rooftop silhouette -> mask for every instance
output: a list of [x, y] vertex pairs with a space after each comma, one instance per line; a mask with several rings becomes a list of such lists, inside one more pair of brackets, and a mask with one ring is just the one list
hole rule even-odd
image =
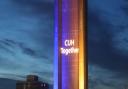
[[26, 81], [17, 81], [16, 85], [16, 89], [48, 89], [48, 87], [49, 87], [47, 83], [44, 83], [38, 80], [38, 76], [34, 75], [28, 75]]

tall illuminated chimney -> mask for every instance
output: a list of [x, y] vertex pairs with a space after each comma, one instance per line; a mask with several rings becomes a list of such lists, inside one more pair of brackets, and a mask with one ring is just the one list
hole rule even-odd
[[56, 1], [55, 4], [56, 9], [55, 10], [55, 47], [54, 70], [54, 89], [85, 89], [86, 84], [85, 81], [85, 60], [85, 37], [84, 18], [84, 0], [54, 0]]

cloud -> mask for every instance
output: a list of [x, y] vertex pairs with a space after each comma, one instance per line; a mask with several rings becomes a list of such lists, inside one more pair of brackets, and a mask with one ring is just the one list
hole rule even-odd
[[54, 3], [53, 5], [54, 1], [55, 0], [13, 0], [13, 3], [17, 4], [15, 5], [20, 5], [16, 7], [23, 7], [19, 9], [23, 10], [26, 11], [26, 10], [30, 12], [35, 12], [32, 14], [43, 14], [48, 13], [50, 17], [51, 16], [54, 14]]
[[[47, 83], [52, 83], [53, 80], [52, 75], [53, 71], [52, 66], [52, 61], [50, 62], [47, 56], [43, 55], [39, 57], [38, 51], [35, 51], [31, 48], [26, 47], [21, 43], [16, 42], [12, 40], [4, 39], [6, 40], [1, 40], [0, 45], [3, 45], [1, 46], [0, 47], [0, 54], [1, 52], [0, 57], [0, 76], [4, 78], [8, 78], [21, 79], [19, 78], [23, 79], [22, 77], [25, 77], [27, 74], [35, 74], [39, 76], [40, 76], [40, 78], [44, 81], [49, 82]], [[17, 76], [23, 76], [21, 77], [16, 77]]]
[[119, 75], [121, 74], [117, 72], [114, 72], [110, 70], [105, 69], [96, 65], [89, 65], [89, 89], [121, 89], [125, 87], [126, 85], [127, 87], [127, 79], [126, 79]]
[[54, 28], [53, 24], [54, 10], [54, 6], [52, 0], [25, 0], [1, 0], [0, 7], [0, 57], [0, 78], [7, 78], [16, 80], [20, 79], [24, 79], [26, 75], [31, 74], [35, 74], [39, 76], [41, 80], [48, 83], [53, 84], [53, 50]]
[[[89, 16], [88, 23], [88, 52], [89, 62], [92, 63], [97, 64], [105, 68], [115, 71], [119, 71], [125, 74], [126, 73], [128, 73], [128, 71], [123, 68], [127, 67], [127, 38], [128, 38], [126, 34], [127, 34], [127, 28], [128, 28], [126, 24], [127, 20], [123, 18], [127, 18], [127, 17], [123, 11], [121, 6], [124, 4], [124, 1], [119, 1], [121, 0], [116, 1], [112, 0], [110, 5], [109, 2], [111, 1], [107, 0], [104, 0], [99, 3], [97, 1], [93, 0], [92, 1], [94, 2], [89, 1], [88, 4], [89, 2], [88, 18]], [[120, 19], [119, 17], [120, 15]], [[95, 8], [97, 9], [94, 9]]]
[[[128, 38], [127, 33], [128, 33], [127, 28], [128, 30], [127, 17], [127, 1], [125, 0], [99, 0], [97, 3], [97, 0], [89, 0], [88, 3], [88, 51], [89, 69], [89, 73], [90, 89], [119, 89], [117, 88], [121, 89], [121, 87], [117, 87], [117, 85], [119, 85], [123, 86], [126, 84], [128, 77], [128, 72], [126, 68], [127, 68], [128, 60], [127, 52], [128, 52], [127, 48], [128, 42], [127, 43]], [[95, 65], [95, 69], [94, 67]]]

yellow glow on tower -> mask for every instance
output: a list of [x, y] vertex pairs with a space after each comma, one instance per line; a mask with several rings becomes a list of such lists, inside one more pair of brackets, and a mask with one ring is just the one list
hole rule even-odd
[[85, 65], [85, 59], [86, 61], [85, 56], [86, 56], [85, 53], [85, 39], [87, 39], [83, 37], [85, 37], [84, 34], [85, 36], [84, 32], [85, 34], [84, 23], [85, 25], [84, 20], [84, 0], [80, 0], [79, 11], [79, 32], [80, 30], [79, 35], [79, 48], [80, 48], [79, 52], [80, 50], [79, 55], [79, 89], [86, 89], [85, 85], [86, 86], [88, 86], [84, 84], [86, 84], [85, 81], [85, 70], [86, 72], [85, 68], [86, 70]]

